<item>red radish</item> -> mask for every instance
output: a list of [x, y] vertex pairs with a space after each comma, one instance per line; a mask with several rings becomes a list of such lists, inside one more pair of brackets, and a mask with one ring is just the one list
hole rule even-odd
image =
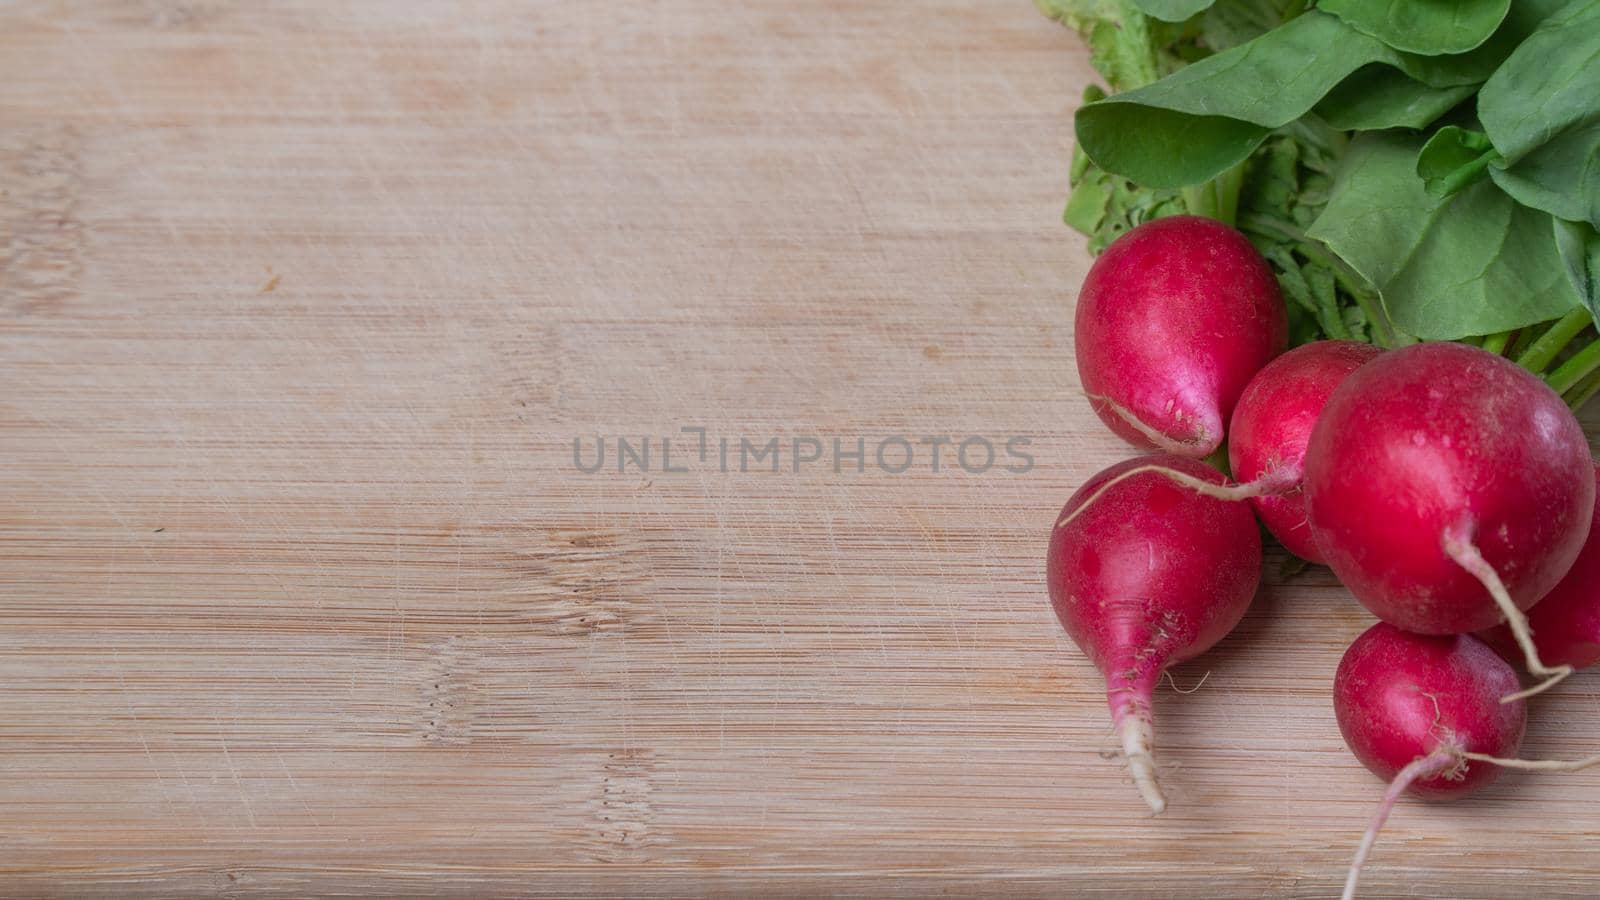
[[1334, 710], [1344, 740], [1363, 765], [1390, 784], [1372, 824], [1364, 836], [1347, 880], [1344, 897], [1353, 897], [1360, 871], [1385, 820], [1401, 793], [1408, 791], [1426, 799], [1454, 799], [1478, 790], [1496, 780], [1502, 768], [1492, 762], [1516, 755], [1526, 726], [1525, 702], [1499, 703], [1499, 698], [1518, 689], [1517, 672], [1481, 641], [1469, 635], [1427, 636], [1410, 633], [1380, 622], [1358, 637], [1345, 653], [1334, 679]]
[[[1540, 658], [1547, 664], [1569, 665], [1579, 669], [1590, 667], [1600, 660], [1600, 503], [1597, 503], [1588, 538], [1577, 561], [1559, 584], [1526, 614]], [[1508, 627], [1500, 626], [1480, 635], [1508, 659], [1521, 658], [1514, 636]], [[1595, 470], [1596, 481], [1600, 483], [1600, 465]]]
[[1311, 527], [1319, 550], [1338, 577], [1367, 608], [1386, 622], [1423, 634], [1454, 634], [1487, 629], [1504, 619], [1516, 635], [1532, 674], [1551, 677], [1529, 693], [1548, 687], [1572, 669], [1545, 667], [1530, 640], [1522, 613], [1556, 585], [1572, 565], [1584, 543], [1594, 509], [1596, 484], [1585, 436], [1561, 398], [1541, 380], [1500, 356], [1459, 343], [1426, 343], [1387, 352], [1354, 372], [1334, 391], [1313, 430], [1306, 458], [1306, 489]]
[[1305, 454], [1312, 430], [1331, 393], [1350, 373], [1384, 352], [1373, 345], [1348, 341], [1321, 341], [1298, 347], [1272, 361], [1248, 383], [1233, 413], [1228, 433], [1230, 466], [1236, 480], [1246, 483], [1269, 479], [1288, 488], [1283, 492], [1251, 497], [1251, 502], [1266, 527], [1292, 554], [1315, 563], [1325, 563], [1311, 536], [1302, 482]]
[[[1047, 561], [1048, 587], [1054, 609], [1069, 635], [1105, 675], [1111, 716], [1137, 788], [1155, 813], [1166, 807], [1157, 781], [1153, 756], [1152, 696], [1160, 675], [1170, 664], [1194, 657], [1215, 644], [1238, 624], [1258, 587], [1261, 559], [1260, 533], [1247, 504], [1207, 497], [1173, 481], [1161, 469], [1220, 485], [1224, 476], [1202, 463], [1171, 455], [1128, 460], [1098, 473], [1071, 497], [1051, 535]], [[1117, 480], [1132, 468], [1158, 468]]]
[[1346, 743], [1366, 768], [1387, 781], [1416, 760], [1441, 752], [1450, 758], [1431, 770], [1415, 773], [1406, 788], [1426, 799], [1454, 799], [1492, 783], [1501, 770], [1491, 765], [1469, 765], [1462, 753], [1468, 751], [1499, 757], [1514, 756], [1520, 745], [1527, 716], [1524, 700], [1501, 704], [1498, 698], [1518, 688], [1517, 672], [1480, 640], [1470, 635], [1421, 636], [1380, 621], [1357, 638], [1345, 652], [1334, 679], [1334, 711]]
[[1241, 233], [1213, 219], [1177, 215], [1145, 223], [1115, 240], [1093, 264], [1078, 298], [1075, 323], [1076, 356], [1080, 380], [1098, 415], [1115, 433], [1136, 445], [1194, 458], [1203, 458], [1220, 447], [1229, 415], [1249, 379], [1287, 346], [1287, 313], [1276, 281], [1266, 262]]
[[1526, 724], [1526, 704], [1519, 698], [1506, 703], [1503, 697], [1518, 685], [1516, 672], [1488, 646], [1471, 635], [1427, 636], [1407, 632], [1386, 623], [1377, 623], [1355, 640], [1345, 653], [1334, 678], [1334, 712], [1347, 746], [1370, 771], [1391, 782], [1357, 850], [1342, 897], [1353, 898], [1361, 870], [1383, 825], [1401, 795], [1408, 791], [1425, 800], [1450, 800], [1472, 793], [1495, 781], [1503, 768], [1571, 773], [1600, 763], [1600, 755], [1573, 761], [1516, 759]]

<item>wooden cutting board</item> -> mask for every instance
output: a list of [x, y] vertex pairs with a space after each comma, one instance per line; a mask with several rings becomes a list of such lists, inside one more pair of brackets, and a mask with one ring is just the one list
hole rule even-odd
[[[0, 893], [13, 896], [749, 895], [1330, 896], [1381, 789], [1342, 747], [1327, 697], [1337, 658], [1370, 619], [1324, 571], [1268, 581], [1245, 624], [1212, 653], [1178, 670], [1157, 711], [1172, 809], [1152, 820], [1113, 759], [1098, 678], [1053, 621], [1042, 587], [1042, 546], [1060, 503], [1088, 474], [1132, 453], [1098, 425], [1079, 393], [1072, 358], [1072, 302], [1088, 262], [1081, 239], [1060, 225], [1074, 105], [1091, 72], [1079, 42], [1023, 2], [323, 3], [149, 0], [0, 6]], [[1402, 803], [1374, 858], [1367, 895], [1585, 897], [1600, 894], [1600, 774], [1514, 778], [1450, 807]], [[1574, 756], [1600, 748], [1600, 679], [1582, 675], [1533, 704], [1529, 756]], [[576, 468], [616, 437], [652, 441], [651, 471]], [[932, 468], [925, 437], [989, 440], [1000, 461]], [[781, 464], [737, 465], [741, 438], [758, 450], [778, 437]], [[1003, 451], [1021, 437], [1032, 467]]]

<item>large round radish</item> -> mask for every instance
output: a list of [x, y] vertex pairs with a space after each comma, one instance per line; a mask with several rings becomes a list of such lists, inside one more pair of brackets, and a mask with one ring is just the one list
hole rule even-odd
[[1427, 636], [1403, 631], [1383, 622], [1364, 632], [1346, 651], [1333, 681], [1335, 714], [1345, 742], [1367, 768], [1390, 782], [1378, 809], [1358, 848], [1342, 897], [1353, 898], [1359, 875], [1382, 827], [1400, 796], [1408, 791], [1426, 800], [1456, 799], [1492, 783], [1505, 768], [1550, 772], [1574, 772], [1600, 764], [1600, 755], [1576, 760], [1526, 760], [1515, 757], [1526, 726], [1526, 705], [1520, 698], [1507, 702], [1502, 697], [1517, 687], [1517, 673], [1488, 646], [1471, 635]]
[[1217, 221], [1194, 216], [1178, 216], [1147, 222], [1115, 240], [1093, 264], [1078, 299], [1075, 322], [1076, 357], [1081, 383], [1099, 417], [1117, 434], [1136, 445], [1194, 458], [1206, 457], [1220, 447], [1229, 415], [1249, 379], [1287, 346], [1287, 313], [1276, 281], [1265, 261], [1241, 233]]
[[1471, 635], [1427, 636], [1406, 632], [1384, 622], [1367, 629], [1347, 650], [1335, 675], [1333, 701], [1339, 728], [1349, 748], [1370, 771], [1391, 783], [1374, 820], [1363, 839], [1345, 887], [1345, 897], [1352, 897], [1361, 868], [1387, 816], [1400, 795], [1407, 791], [1426, 799], [1452, 799], [1471, 793], [1494, 781], [1502, 768], [1490, 759], [1504, 762], [1518, 751], [1527, 720], [1524, 701], [1501, 703], [1500, 698], [1518, 688], [1517, 673], [1485, 644]]
[[1071, 497], [1051, 535], [1047, 561], [1048, 586], [1053, 607], [1067, 632], [1105, 676], [1111, 716], [1136, 785], [1151, 808], [1159, 813], [1166, 806], [1156, 778], [1153, 754], [1152, 695], [1165, 667], [1194, 656], [1213, 646], [1240, 621], [1258, 586], [1261, 558], [1260, 532], [1247, 504], [1205, 496], [1151, 469], [1117, 481], [1129, 469], [1152, 466], [1172, 470], [1216, 485], [1224, 482], [1221, 474], [1199, 462], [1170, 455], [1129, 460], [1100, 472]]
[[1461, 344], [1430, 342], [1390, 351], [1352, 373], [1333, 393], [1314, 428], [1307, 453], [1305, 487], [1315, 544], [1337, 576], [1368, 609], [1388, 623], [1424, 634], [1453, 634], [1486, 629], [1505, 619], [1517, 633], [1531, 672], [1557, 679], [1571, 670], [1552, 670], [1539, 662], [1520, 611], [1533, 605], [1567, 573], [1585, 541], [1594, 508], [1596, 483], [1584, 433], [1560, 397], [1539, 379], [1496, 354]]
[[1335, 674], [1333, 698], [1336, 717], [1344, 740], [1362, 764], [1382, 779], [1390, 780], [1418, 759], [1433, 758], [1436, 764], [1423, 767], [1404, 788], [1425, 799], [1451, 799], [1468, 794], [1492, 782], [1500, 772], [1497, 766], [1471, 763], [1462, 753], [1471, 752], [1506, 758], [1518, 752], [1526, 720], [1526, 702], [1499, 703], [1500, 697], [1519, 688], [1516, 671], [1482, 641], [1470, 635], [1428, 636], [1407, 632], [1383, 622], [1370, 627], [1347, 650]]
[[1251, 497], [1251, 502], [1266, 527], [1292, 554], [1315, 563], [1325, 562], [1311, 535], [1303, 489], [1304, 460], [1312, 429], [1335, 388], [1351, 373], [1383, 352], [1372, 345], [1348, 341], [1319, 341], [1291, 350], [1269, 363], [1248, 384], [1234, 409], [1228, 435], [1230, 467], [1236, 480], [1245, 484], [1265, 480], [1282, 485], [1281, 492]]
[[[1588, 538], [1577, 560], [1562, 581], [1526, 614], [1540, 658], [1548, 665], [1570, 665], [1581, 670], [1600, 662], [1600, 503], [1597, 503]], [[1507, 626], [1499, 626], [1481, 635], [1507, 659], [1522, 659], [1514, 636]], [[1594, 471], [1600, 483], [1600, 465]]]

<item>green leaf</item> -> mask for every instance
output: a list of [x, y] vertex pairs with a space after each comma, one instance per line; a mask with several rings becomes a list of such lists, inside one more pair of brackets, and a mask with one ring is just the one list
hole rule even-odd
[[1216, 0], [1133, 0], [1139, 9], [1149, 16], [1168, 22], [1180, 22], [1188, 19], [1210, 7]]
[[1490, 173], [1501, 188], [1519, 201], [1566, 220], [1583, 221], [1600, 228], [1600, 0], [1578, 0], [1551, 17], [1512, 53], [1482, 88], [1477, 108], [1486, 132], [1503, 158]]
[[1486, 134], [1451, 125], [1440, 129], [1423, 147], [1418, 156], [1416, 172], [1423, 179], [1429, 195], [1436, 198], [1448, 197], [1486, 177], [1489, 166], [1499, 156]]
[[1379, 289], [1393, 322], [1405, 331], [1427, 339], [1450, 340], [1524, 327], [1556, 318], [1571, 310], [1579, 300], [1565, 272], [1548, 215], [1516, 203], [1489, 181], [1480, 182], [1446, 199], [1430, 197], [1415, 171], [1422, 139], [1394, 132], [1374, 132], [1361, 135], [1351, 144], [1330, 201], [1309, 232]]
[[1587, 223], [1570, 222], [1559, 219], [1554, 220], [1556, 242], [1566, 273], [1582, 302], [1600, 322], [1600, 232]]
[[1247, 43], [1191, 64], [1156, 83], [1080, 107], [1075, 117], [1076, 137], [1090, 157], [1105, 169], [1151, 187], [1173, 188], [1202, 183], [1248, 157], [1273, 130], [1300, 118], [1354, 72], [1374, 63], [1384, 63], [1433, 88], [1449, 88], [1478, 83], [1487, 78], [1530, 23], [1526, 16], [1508, 17], [1504, 26], [1478, 50], [1455, 56], [1424, 57], [1398, 52], [1330, 15], [1313, 9]]
[[1187, 52], [1186, 40], [1197, 30], [1153, 20], [1141, 13], [1132, 0], [1034, 0], [1043, 15], [1077, 31], [1089, 48], [1091, 64], [1114, 90], [1128, 90], [1148, 84], [1184, 65], [1179, 52]]
[[1387, 65], [1374, 64], [1362, 68], [1337, 85], [1315, 108], [1315, 112], [1331, 126], [1341, 130], [1376, 130], [1395, 127], [1424, 128], [1476, 93], [1476, 86], [1468, 85], [1440, 88], [1431, 87]]
[[1511, 5], [1510, 0], [1321, 0], [1319, 8], [1338, 16], [1359, 31], [1377, 38], [1395, 49], [1426, 55], [1463, 53], [1483, 44], [1507, 16]]
[[1101, 170], [1095, 169], [1095, 177], [1087, 177], [1076, 183], [1069, 197], [1063, 216], [1064, 223], [1087, 236], [1093, 237], [1105, 219], [1112, 195], [1112, 188], [1108, 181], [1109, 177]]
[[1298, 6], [1301, 0], [1221, 0], [1210, 7], [1201, 19], [1200, 34], [1201, 41], [1214, 52], [1221, 52], [1248, 42], [1277, 27], [1289, 18], [1288, 5]]
[[1369, 59], [1351, 59], [1350, 52], [1321, 52], [1353, 34], [1366, 57], [1382, 51], [1379, 43], [1352, 31], [1331, 17], [1311, 12], [1252, 41], [1196, 63], [1152, 85], [1081, 107], [1075, 118], [1077, 138], [1089, 156], [1106, 169], [1152, 187], [1175, 188], [1201, 183], [1245, 159], [1273, 130], [1301, 116], [1334, 85]]

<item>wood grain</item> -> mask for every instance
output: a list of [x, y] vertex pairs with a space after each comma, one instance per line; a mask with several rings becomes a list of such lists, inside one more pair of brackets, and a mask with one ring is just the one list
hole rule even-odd
[[[1097, 677], [1055, 625], [1042, 590], [1042, 544], [1070, 489], [1130, 451], [1100, 429], [1076, 390], [1070, 312], [1086, 253], [1059, 221], [1074, 103], [1090, 72], [1081, 46], [1022, 2], [353, 3], [144, 0], [0, 5], [0, 801], [0, 892], [10, 896], [439, 896], [704, 895], [1330, 896], [1380, 791], [1342, 746], [1327, 699], [1336, 659], [1369, 619], [1324, 572], [1270, 582], [1239, 632], [1175, 676], [1194, 696], [1163, 693], [1158, 712], [1172, 811], [1152, 820], [1113, 760]], [[1515, 778], [1453, 806], [1401, 805], [1369, 868], [1368, 895], [1594, 897], [1600, 775]], [[724, 471], [694, 459], [685, 474], [574, 470], [574, 437], [679, 435], [684, 426], [747, 437], [1028, 436], [1037, 464], [1027, 473], [943, 471]], [[1580, 676], [1534, 704], [1530, 756], [1576, 755], [1600, 746], [1600, 681]]]

